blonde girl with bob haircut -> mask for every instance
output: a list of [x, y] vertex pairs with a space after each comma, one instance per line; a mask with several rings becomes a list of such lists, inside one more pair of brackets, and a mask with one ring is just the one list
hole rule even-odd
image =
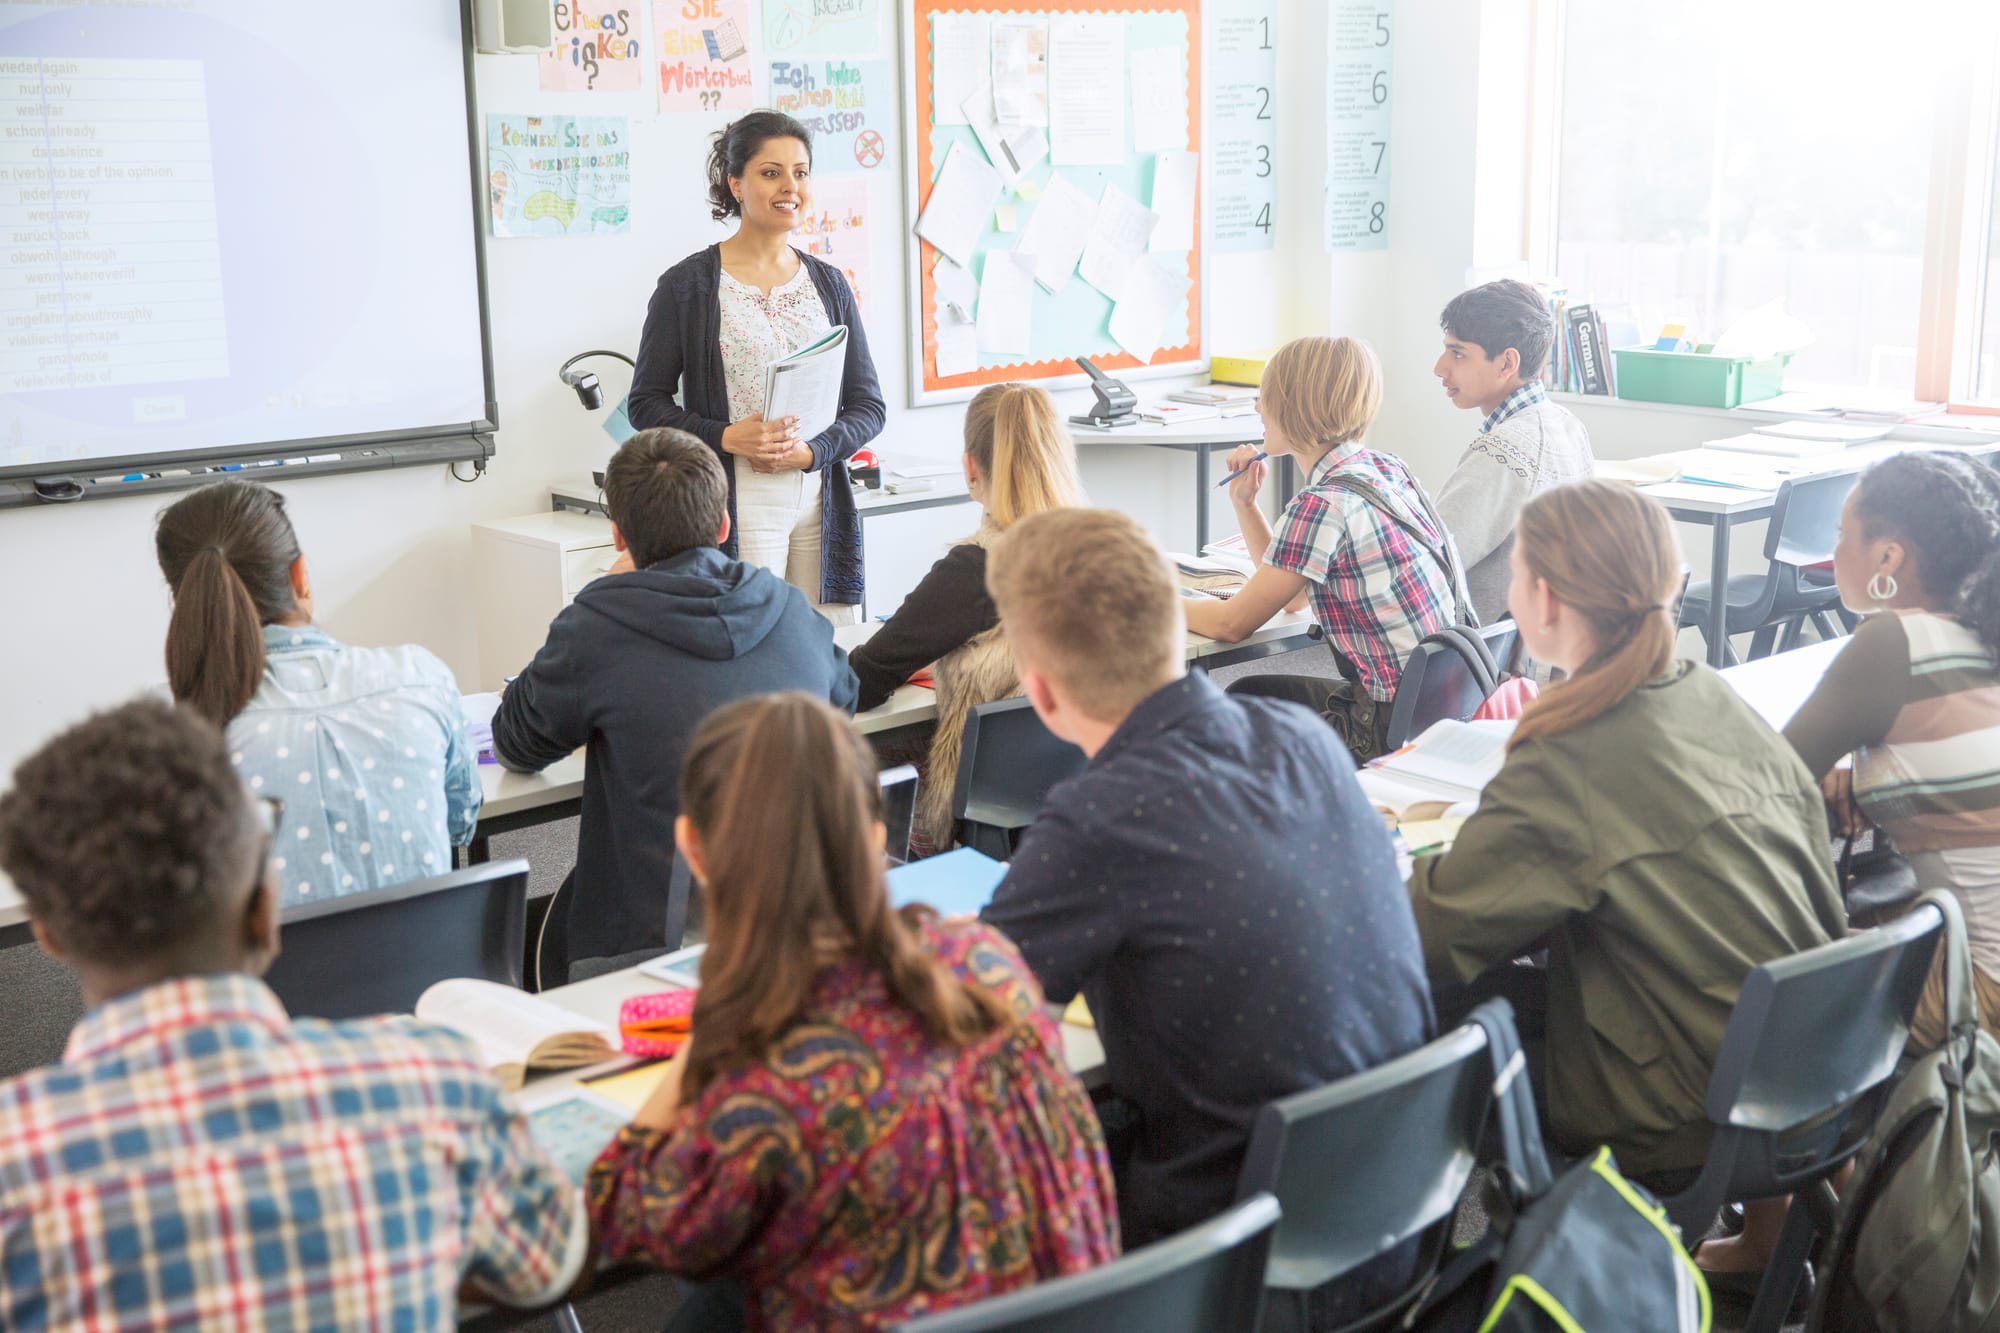
[[979, 530], [949, 549], [878, 632], [849, 656], [860, 683], [859, 710], [877, 707], [916, 672], [933, 664], [938, 716], [930, 743], [916, 758], [924, 771], [914, 840], [919, 850], [947, 848], [951, 840], [951, 777], [956, 773], [963, 722], [973, 705], [1017, 695], [1021, 689], [985, 581], [986, 555], [992, 540], [1023, 517], [1084, 502], [1071, 435], [1047, 393], [1029, 384], [1011, 383], [984, 387], [969, 403], [965, 419], [963, 465], [969, 493], [985, 510]]
[[1227, 601], [1190, 600], [1186, 609], [1189, 630], [1228, 642], [1238, 641], [1282, 611], [1311, 607], [1336, 656], [1342, 679], [1262, 674], [1238, 680], [1230, 689], [1300, 702], [1332, 723], [1358, 762], [1382, 752], [1391, 700], [1406, 659], [1422, 638], [1450, 624], [1474, 621], [1454, 544], [1421, 485], [1402, 459], [1362, 442], [1383, 401], [1382, 376], [1375, 353], [1365, 342], [1348, 337], [1307, 337], [1288, 343], [1268, 362], [1257, 407], [1265, 429], [1264, 452], [1294, 459], [1306, 482], [1271, 527], [1258, 500], [1268, 469], [1251, 444], [1232, 450], [1230, 498], [1248, 547], [1261, 566], [1245, 588]]
[[[1443, 1031], [1482, 997], [1505, 993], [1523, 1017], [1532, 1073], [1554, 1141], [1574, 1154], [1608, 1142], [1626, 1172], [1676, 1193], [1705, 1160], [1712, 1129], [1702, 1102], [1727, 1020], [1750, 968], [1841, 936], [1845, 923], [1817, 786], [1796, 755], [1711, 668], [1675, 657], [1672, 605], [1680, 582], [1680, 558], [1669, 518], [1655, 501], [1615, 482], [1585, 481], [1549, 490], [1528, 501], [1517, 524], [1508, 600], [1529, 654], [1568, 673], [1522, 715], [1504, 763], [1449, 851], [1417, 862], [1409, 889]], [[1550, 951], [1547, 969], [1516, 968], [1511, 961], [1542, 946]]]
[[730, 1279], [741, 1292], [706, 1291], [699, 1301], [748, 1300], [750, 1328], [874, 1329], [1093, 1266], [1117, 1254], [1116, 1206], [1103, 1137], [1087, 1094], [1068, 1070], [1039, 986], [1008, 939], [979, 922], [945, 923], [926, 908], [893, 909], [884, 883], [884, 825], [873, 753], [851, 722], [820, 699], [786, 692], [752, 697], [718, 710], [694, 737], [683, 769], [676, 841], [703, 893], [709, 937], [690, 1037], [639, 1114], [593, 1164], [586, 1188], [605, 1251], [699, 1280]]

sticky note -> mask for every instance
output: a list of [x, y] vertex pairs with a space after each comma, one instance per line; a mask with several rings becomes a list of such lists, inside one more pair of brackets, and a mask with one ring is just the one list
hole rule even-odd
[[1014, 233], [1017, 229], [1017, 213], [1015, 205], [1011, 203], [1002, 203], [995, 208], [995, 222], [996, 230], [1002, 233]]

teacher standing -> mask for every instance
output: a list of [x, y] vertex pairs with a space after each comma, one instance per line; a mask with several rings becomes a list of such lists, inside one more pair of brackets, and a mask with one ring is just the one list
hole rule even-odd
[[[739, 219], [734, 235], [673, 265], [658, 281], [642, 333], [627, 412], [635, 428], [675, 427], [696, 435], [719, 453], [728, 477], [731, 524], [724, 552], [771, 569], [802, 590], [835, 623], [852, 623], [864, 589], [859, 516], [844, 463], [884, 427], [885, 407], [854, 297], [840, 270], [791, 246], [790, 235], [810, 213], [811, 133], [793, 117], [761, 110], [742, 117], [718, 131], [706, 170], [712, 217]], [[836, 323], [848, 329], [839, 413], [831, 426], [811, 439], [801, 439], [796, 416], [768, 422], [762, 416], [765, 366], [818, 338]]]

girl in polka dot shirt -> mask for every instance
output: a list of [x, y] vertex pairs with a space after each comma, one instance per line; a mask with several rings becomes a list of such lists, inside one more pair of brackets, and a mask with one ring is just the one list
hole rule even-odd
[[361, 648], [343, 645], [312, 624], [311, 583], [281, 496], [256, 483], [232, 479], [196, 490], [161, 513], [155, 547], [174, 600], [166, 648], [169, 683], [176, 701], [226, 727], [233, 762], [253, 792], [282, 799], [285, 811], [270, 860], [286, 906], [444, 873], [452, 869], [452, 848], [471, 840], [483, 796], [454, 678], [441, 661], [421, 647]]

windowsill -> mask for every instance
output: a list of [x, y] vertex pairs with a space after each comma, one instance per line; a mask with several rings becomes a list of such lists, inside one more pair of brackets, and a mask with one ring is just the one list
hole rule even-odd
[[[1622, 399], [1610, 396], [1551, 391], [1548, 397], [1565, 406], [1684, 417], [1730, 423], [1743, 430], [1779, 421], [1802, 421], [1827, 420], [1820, 414], [1785, 413], [1760, 410], [1755, 403], [1732, 409]], [[1990, 426], [1937, 424], [1931, 419], [1891, 425], [1888, 438], [1933, 443], [1976, 443], [2000, 441], [2000, 417], [1994, 417]]]

